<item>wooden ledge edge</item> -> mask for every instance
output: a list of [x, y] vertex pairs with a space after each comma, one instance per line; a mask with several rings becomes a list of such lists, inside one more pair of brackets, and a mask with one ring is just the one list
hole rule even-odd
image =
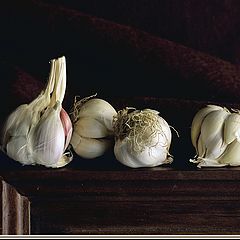
[[2, 235], [29, 235], [30, 233], [30, 202], [27, 197], [23, 196], [17, 192], [17, 191], [14, 187], [2, 180], [1, 182], [2, 188]]

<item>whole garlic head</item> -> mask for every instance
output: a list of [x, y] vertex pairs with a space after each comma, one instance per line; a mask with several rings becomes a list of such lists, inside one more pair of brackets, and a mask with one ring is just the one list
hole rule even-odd
[[113, 116], [117, 114], [116, 110], [115, 110], [111, 104], [104, 100], [99, 98], [91, 98], [96, 96], [94, 95], [77, 101], [76, 97], [72, 113], [73, 131], [72, 137], [70, 143], [77, 154], [78, 155], [83, 158], [90, 159], [96, 158], [104, 154], [113, 144], [113, 125], [112, 127]]
[[240, 164], [240, 114], [239, 110], [233, 110], [231, 111], [226, 108], [215, 105], [207, 105], [207, 106], [198, 111], [194, 117], [192, 122], [191, 131], [191, 137], [192, 143], [196, 151], [196, 155], [194, 159], [190, 159], [190, 162], [196, 163], [199, 168], [204, 167], [212, 167], [235, 166], [239, 166]]
[[63, 57], [51, 60], [51, 70], [48, 82], [45, 90], [42, 91], [37, 98], [30, 103], [21, 105], [8, 116], [4, 127], [2, 130], [1, 149], [11, 158], [25, 165], [33, 165], [37, 164], [49, 167], [56, 168], [64, 166], [72, 160], [72, 157], [64, 153], [69, 143], [72, 132], [72, 123], [67, 113], [62, 107], [62, 102], [64, 98], [66, 87], [66, 63], [64, 55]]
[[115, 136], [115, 140], [114, 151], [115, 156], [118, 161], [127, 166], [132, 168], [147, 167], [152, 167], [172, 162], [173, 161], [172, 157], [169, 153], [170, 146], [172, 137], [170, 128], [167, 122], [163, 118], [158, 115], [159, 113], [158, 111], [150, 109], [139, 110], [135, 110], [135, 108], [125, 108], [125, 109], [118, 111], [118, 115], [114, 117], [113, 124]]

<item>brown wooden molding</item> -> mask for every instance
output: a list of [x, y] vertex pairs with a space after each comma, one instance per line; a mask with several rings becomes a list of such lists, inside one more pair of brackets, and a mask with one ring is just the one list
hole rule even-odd
[[29, 207], [31, 207], [31, 234], [72, 234], [76, 235], [81, 234], [160, 234], [240, 234], [239, 226], [240, 200], [240, 179], [239, 168], [206, 169], [196, 170], [178, 170], [167, 167], [158, 167], [151, 169], [115, 169], [111, 170], [83, 169], [67, 167], [60, 169], [50, 169], [34, 167], [23, 167], [18, 169], [6, 171], [3, 178], [9, 183], [3, 182], [3, 198], [5, 202], [3, 229], [4, 234], [26, 234], [30, 233], [29, 220]]
[[30, 234], [30, 203], [26, 197], [18, 193], [14, 187], [2, 180], [2, 234], [5, 235], [19, 235]]
[[200, 234], [209, 235], [240, 234], [239, 226], [240, 206], [240, 167], [198, 169], [194, 168], [184, 169], [176, 169], [170, 166], [150, 168], [132, 169], [118, 165], [110, 164], [113, 158], [105, 156], [102, 158], [89, 161], [78, 158], [67, 166], [60, 169], [49, 169], [44, 167], [15, 165], [10, 159], [6, 159], [6, 167], [0, 170], [0, 175], [2, 179], [2, 234], [25, 234], [52, 235], [67, 234], [71, 235], [100, 234], [116, 234], [157, 235]]

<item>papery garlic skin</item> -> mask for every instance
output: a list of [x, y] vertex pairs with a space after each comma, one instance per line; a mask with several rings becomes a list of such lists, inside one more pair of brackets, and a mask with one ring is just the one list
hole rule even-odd
[[94, 98], [90, 99], [86, 98], [75, 102], [72, 113], [73, 131], [72, 137], [70, 143], [76, 153], [82, 158], [91, 159], [99, 157], [102, 155], [113, 146], [113, 129], [112, 122], [113, 118], [117, 113], [111, 104], [104, 100], [99, 98]]
[[60, 117], [63, 128], [64, 129], [65, 141], [64, 151], [66, 150], [69, 145], [72, 135], [73, 129], [72, 123], [70, 118], [67, 112], [62, 108], [60, 112]]
[[30, 134], [32, 134], [32, 151], [31, 158], [35, 159], [35, 162], [38, 164], [44, 165], [49, 167], [53, 165], [58, 162], [62, 155], [64, 150], [65, 142], [65, 138], [64, 129], [59, 114], [61, 110], [61, 106], [58, 101], [55, 106], [46, 110], [38, 123]]
[[38, 97], [28, 104], [24, 104], [18, 107], [7, 119], [4, 127], [2, 130], [1, 149], [11, 158], [25, 165], [33, 165], [37, 164], [49, 167], [56, 168], [64, 166], [72, 160], [72, 156], [68, 156], [64, 153], [69, 143], [72, 132], [72, 123], [67, 113], [62, 107], [62, 102], [64, 97], [66, 86], [66, 66], [65, 57], [51, 60], [51, 70], [48, 83], [45, 90], [40, 93]]
[[230, 111], [226, 108], [214, 105], [208, 105], [199, 111], [195, 116], [192, 123], [191, 130], [191, 137], [193, 145], [196, 150], [196, 155], [194, 159], [190, 159], [190, 162], [196, 163], [199, 168], [204, 167], [215, 167], [232, 166], [236, 166], [240, 165], [240, 113], [236, 110]]
[[[128, 108], [118, 111], [118, 116], [114, 119], [115, 137], [114, 153], [117, 160], [123, 164], [127, 166], [132, 168], [149, 167], [153, 167], [158, 166], [164, 164], [171, 163], [173, 159], [169, 152], [172, 136], [170, 128], [168, 124], [163, 118], [159, 116], [157, 111], [149, 109], [145, 109], [141, 111], [138, 110], [128, 113]], [[151, 118], [151, 122], [147, 121]]]

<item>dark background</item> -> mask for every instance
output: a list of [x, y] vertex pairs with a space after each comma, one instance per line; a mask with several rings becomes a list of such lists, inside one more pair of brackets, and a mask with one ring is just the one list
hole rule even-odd
[[[6, 81], [9, 72], [3, 64], [13, 64], [36, 79], [45, 82], [48, 76], [50, 59], [65, 55], [67, 60], [69, 98], [65, 100], [65, 104], [74, 95], [86, 96], [96, 92], [103, 97], [147, 96], [166, 97], [203, 100], [235, 101], [239, 99], [239, 78], [238, 74], [239, 50], [240, 2], [236, 0], [207, 0], [200, 1], [188, 0], [181, 1], [173, 0], [146, 0], [112, 1], [108, 0], [50, 1], [6, 1], [1, 4], [0, 16], [1, 20], [0, 58], [4, 72], [1, 77]], [[237, 85], [233, 93], [228, 84]], [[30, 96], [32, 91], [25, 95]], [[26, 85], [25, 92], [29, 89]], [[227, 61], [221, 63], [221, 59]]]
[[104, 0], [100, 1], [96, 0], [72, 0], [68, 1], [60, 0], [58, 1], [50, 0], [45, 2], [51, 3], [69, 8], [118, 23], [134, 27], [142, 30], [159, 37], [167, 39], [221, 58], [237, 64], [239, 63], [239, 39], [240, 35], [239, 28], [240, 20], [239, 16], [240, 10], [240, 4], [238, 0], [204, 0], [200, 1], [192, 0], [134, 0], [124, 1]]

